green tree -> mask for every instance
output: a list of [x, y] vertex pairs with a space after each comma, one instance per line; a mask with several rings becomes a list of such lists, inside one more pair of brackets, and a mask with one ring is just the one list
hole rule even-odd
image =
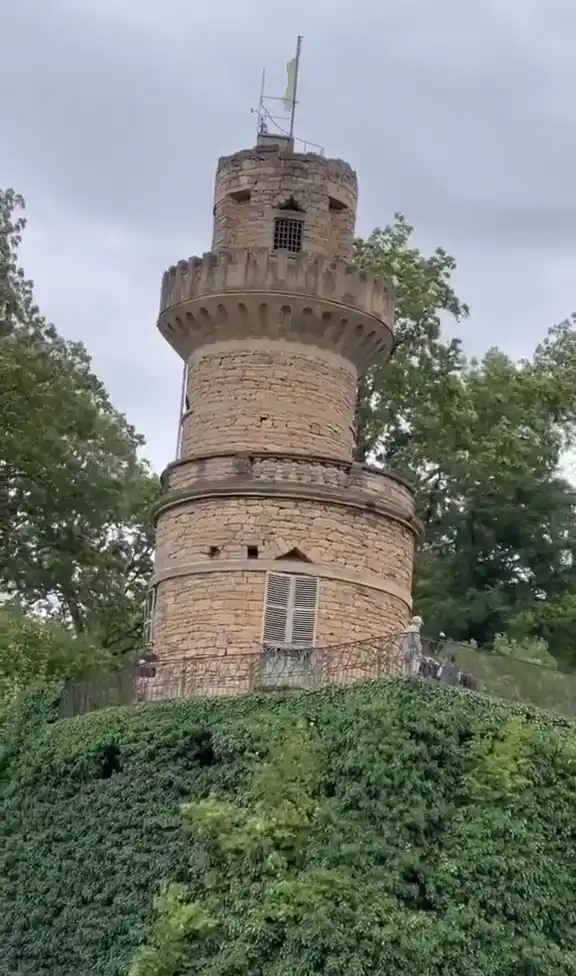
[[103, 386], [92, 371], [90, 360], [82, 344], [64, 340], [41, 315], [34, 302], [33, 288], [18, 265], [17, 251], [25, 224], [22, 199], [10, 191], [0, 194], [0, 564], [0, 588], [3, 593], [73, 627], [78, 634], [93, 629], [104, 644], [124, 650], [141, 640], [142, 606], [151, 569], [152, 534], [147, 519], [148, 507], [158, 491], [157, 480], [137, 454], [144, 441], [112, 406]]
[[459, 340], [444, 341], [441, 336], [442, 317], [451, 316], [457, 321], [465, 320], [469, 313], [468, 306], [458, 298], [451, 284], [451, 276], [456, 266], [454, 259], [440, 247], [428, 257], [412, 244], [414, 230], [401, 214], [396, 214], [394, 224], [374, 231], [366, 240], [356, 239], [354, 260], [357, 266], [388, 278], [394, 287], [396, 299], [395, 341], [390, 361], [375, 367], [364, 379], [360, 387], [356, 415], [356, 459], [362, 461], [372, 456], [378, 461], [410, 471], [410, 448], [412, 444], [429, 439], [432, 434], [440, 435], [437, 425], [439, 404], [454, 397], [455, 374], [462, 362]]
[[576, 659], [576, 590], [571, 590], [559, 599], [551, 601], [539, 600], [527, 610], [520, 612], [511, 622], [509, 630], [512, 639], [522, 642], [533, 638], [544, 643], [563, 667], [574, 667]]
[[573, 444], [576, 409], [576, 334], [573, 319], [552, 329], [531, 360], [517, 363], [497, 350], [489, 350], [481, 363], [465, 360], [458, 340], [444, 340], [440, 334], [443, 317], [464, 321], [469, 309], [457, 296], [450, 282], [456, 261], [441, 248], [426, 257], [412, 243], [413, 230], [399, 214], [394, 224], [356, 243], [356, 264], [389, 277], [396, 290], [396, 340], [391, 360], [374, 368], [361, 386], [357, 410], [357, 459], [372, 459], [408, 479], [416, 486], [418, 510], [426, 529], [426, 542], [417, 560], [415, 594], [428, 634], [444, 631], [453, 638], [488, 644], [518, 615], [574, 592], [575, 498], [571, 487], [558, 473], [562, 452]]
[[38, 683], [64, 682], [82, 678], [95, 670], [110, 669], [114, 666], [114, 658], [84, 635], [78, 635], [58, 624], [35, 619], [13, 607], [0, 609], [0, 712], [22, 693]]
[[444, 411], [443, 442], [427, 442], [428, 459], [420, 458], [420, 471], [433, 464], [436, 477], [420, 488], [420, 508], [426, 523], [427, 541], [417, 567], [416, 595], [422, 614], [433, 628], [448, 632], [453, 638], [490, 643], [496, 634], [506, 631], [515, 617], [574, 592], [576, 581], [574, 558], [576, 551], [576, 496], [570, 484], [557, 473], [562, 451], [568, 439], [574, 396], [555, 382], [552, 370], [546, 375], [536, 359], [530, 363], [516, 363], [497, 351], [489, 351], [480, 365], [473, 362], [461, 369], [457, 412]]

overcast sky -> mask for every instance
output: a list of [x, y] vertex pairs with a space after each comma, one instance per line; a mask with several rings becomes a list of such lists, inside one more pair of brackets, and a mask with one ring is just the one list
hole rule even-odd
[[457, 290], [473, 309], [462, 331], [468, 353], [479, 354], [495, 343], [516, 356], [527, 356], [549, 326], [576, 310], [576, 4], [571, 0], [343, 0], [243, 0], [0, 0], [0, 83], [0, 186], [12, 186], [27, 198], [29, 223], [23, 253], [27, 273], [35, 279], [40, 307], [66, 337], [84, 341], [116, 404], [148, 439], [147, 455], [158, 469], [174, 457], [181, 369], [178, 359], [155, 331], [161, 274], [168, 265], [210, 246], [213, 175], [218, 156], [252, 145], [261, 69], [266, 66], [273, 94], [283, 94], [286, 62], [292, 55], [297, 33], [304, 34], [298, 135], [324, 146], [327, 154], [345, 158], [358, 170], [361, 192], [358, 231], [365, 234], [400, 210], [415, 227], [423, 249], [442, 245], [458, 258]]

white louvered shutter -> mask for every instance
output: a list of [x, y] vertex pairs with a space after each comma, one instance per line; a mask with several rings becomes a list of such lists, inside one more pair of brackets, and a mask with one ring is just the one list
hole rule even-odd
[[292, 595], [289, 620], [288, 637], [289, 645], [295, 647], [314, 647], [315, 634], [318, 600], [318, 579], [308, 576], [293, 576], [292, 581]]
[[289, 611], [291, 600], [291, 578], [288, 574], [269, 573], [267, 579], [264, 614], [263, 637], [263, 644], [274, 646], [285, 646], [288, 642], [288, 631]]

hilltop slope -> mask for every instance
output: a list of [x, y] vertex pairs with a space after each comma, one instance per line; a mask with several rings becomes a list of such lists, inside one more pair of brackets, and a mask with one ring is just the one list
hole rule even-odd
[[[150, 940], [153, 899], [160, 881], [185, 883], [192, 897], [221, 915], [218, 930], [189, 951], [177, 972], [207, 974], [292, 974], [454, 974], [465, 976], [576, 973], [576, 731], [565, 722], [501, 707], [475, 696], [419, 681], [325, 690], [282, 699], [255, 697], [226, 701], [186, 701], [107, 711], [68, 721], [42, 721], [36, 704], [6, 736], [1, 811], [8, 842], [0, 875], [0, 973], [4, 976], [116, 976], [127, 971], [139, 942]], [[275, 860], [247, 848], [219, 855], [197, 824], [184, 831], [180, 804], [201, 802], [212, 791], [239, 810], [236, 825], [263, 800], [261, 771], [270, 760], [271, 743], [291, 743], [303, 751], [302, 762], [280, 775], [281, 790], [272, 803], [283, 803], [295, 784], [311, 802], [308, 828], [300, 837], [298, 852]]]

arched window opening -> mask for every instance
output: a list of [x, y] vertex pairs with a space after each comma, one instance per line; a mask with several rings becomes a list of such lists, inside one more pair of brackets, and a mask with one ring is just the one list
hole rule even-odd
[[146, 598], [144, 606], [143, 633], [143, 643], [144, 647], [150, 647], [152, 642], [152, 634], [156, 604], [156, 587], [152, 587], [149, 591]]
[[274, 224], [273, 249], [297, 253], [302, 250], [303, 236], [303, 223], [302, 216], [304, 209], [291, 194], [287, 199], [278, 204], [277, 209], [283, 214], [275, 219]]

